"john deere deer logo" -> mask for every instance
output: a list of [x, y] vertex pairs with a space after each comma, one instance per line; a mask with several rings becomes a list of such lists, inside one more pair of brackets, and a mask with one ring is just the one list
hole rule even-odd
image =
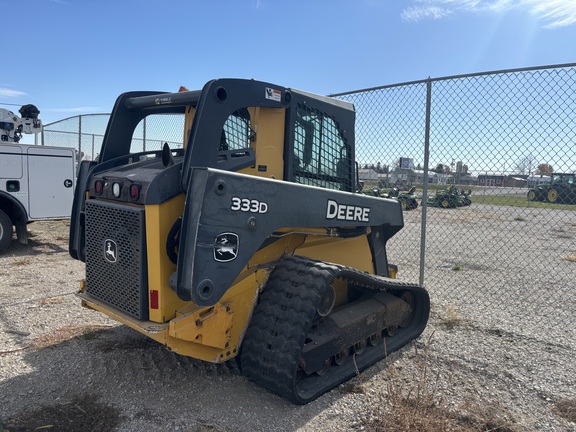
[[108, 239], [106, 241], [105, 239], [104, 252], [104, 256], [107, 261], [111, 263], [116, 263], [117, 261], [117, 245], [115, 241]]
[[222, 233], [217, 236], [214, 243], [214, 259], [219, 262], [228, 262], [234, 260], [236, 257], [238, 252], [239, 240], [238, 235], [234, 233]]

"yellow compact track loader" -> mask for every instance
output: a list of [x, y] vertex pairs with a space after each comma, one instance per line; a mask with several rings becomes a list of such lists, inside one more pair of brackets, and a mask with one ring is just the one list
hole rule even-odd
[[[80, 166], [70, 228], [70, 255], [86, 263], [86, 275], [79, 294], [84, 306], [95, 309], [161, 343], [176, 353], [218, 363], [238, 357], [243, 374], [259, 385], [300, 405], [311, 401], [418, 337], [426, 326], [429, 313], [429, 296], [421, 286], [395, 280], [396, 267], [387, 261], [386, 242], [403, 227], [402, 209], [398, 201], [356, 194], [357, 171], [354, 156], [354, 105], [343, 101], [253, 80], [223, 79], [208, 82], [202, 90], [174, 92], [132, 92], [121, 95], [115, 103], [97, 161], [83, 161]], [[149, 124], [179, 118], [182, 143], [147, 152], [140, 137]]]

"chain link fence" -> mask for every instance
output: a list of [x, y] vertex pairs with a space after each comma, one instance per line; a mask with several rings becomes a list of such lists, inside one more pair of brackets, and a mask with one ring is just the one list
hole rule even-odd
[[357, 109], [356, 150], [360, 179], [364, 184], [364, 192], [385, 196], [396, 188], [402, 190], [414, 186], [419, 208], [404, 213], [406, 227], [389, 244], [391, 259], [400, 265], [402, 279], [418, 279], [429, 289], [437, 315], [457, 314], [475, 325], [549, 339], [558, 338], [575, 343], [576, 313], [575, 289], [576, 269], [576, 64], [565, 65], [434, 79], [332, 95], [354, 103]]
[[[389, 244], [390, 260], [400, 266], [399, 278], [423, 283], [431, 293], [435, 314], [452, 313], [477, 325], [551, 339], [560, 338], [575, 345], [576, 311], [574, 284], [576, 277], [576, 159], [576, 64], [431, 79], [332, 95], [354, 103], [356, 108], [356, 155], [363, 192], [385, 196], [399, 194], [398, 199], [412, 199], [419, 206], [404, 213], [405, 227]], [[79, 159], [97, 159], [109, 114], [75, 116], [44, 126], [42, 145], [77, 147]], [[159, 150], [165, 141], [174, 149], [182, 146], [183, 119], [175, 115], [174, 119], [153, 118], [141, 123], [133, 138], [133, 151]], [[551, 188], [560, 192], [555, 201]]]
[[97, 157], [102, 141], [106, 127], [109, 118], [109, 114], [89, 114], [87, 115], [80, 115], [63, 119], [55, 122], [44, 125], [41, 135], [41, 144], [47, 146], [66, 147], [75, 148], [77, 151], [77, 161], [84, 160], [93, 160]]
[[[110, 114], [87, 114], [68, 118], [45, 125], [41, 135], [41, 144], [46, 146], [67, 147], [75, 148], [77, 152], [77, 161], [86, 160], [97, 160]], [[143, 120], [136, 129], [132, 140], [131, 151], [137, 152], [161, 150], [163, 144], [168, 143], [172, 149], [183, 148], [183, 117], [176, 115], [158, 115]]]

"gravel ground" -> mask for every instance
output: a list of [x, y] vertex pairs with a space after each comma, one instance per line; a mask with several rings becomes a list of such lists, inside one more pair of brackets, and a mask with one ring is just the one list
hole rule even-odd
[[[28, 416], [37, 407], [65, 404], [76, 397], [88, 396], [117, 409], [119, 416], [117, 431], [317, 431], [370, 430], [366, 423], [382, 406], [384, 396], [393, 382], [409, 388], [421, 381], [423, 355], [435, 400], [458, 413], [466, 407], [486, 407], [486, 411], [502, 413], [513, 426], [509, 431], [576, 431], [576, 425], [559, 416], [555, 408], [558, 401], [576, 399], [576, 371], [574, 327], [567, 329], [565, 324], [545, 327], [529, 318], [536, 297], [508, 293], [506, 299], [513, 307], [502, 309], [490, 305], [498, 304], [502, 292], [493, 288], [495, 277], [513, 287], [521, 270], [512, 265], [494, 271], [490, 261], [497, 260], [488, 237], [476, 246], [489, 248], [471, 253], [451, 249], [436, 249], [443, 236], [435, 236], [433, 217], [429, 229], [429, 245], [434, 256], [427, 269], [427, 285], [432, 293], [433, 308], [429, 326], [415, 345], [404, 348], [392, 361], [383, 361], [364, 372], [350, 384], [345, 384], [305, 406], [294, 406], [247, 381], [234, 366], [209, 364], [176, 355], [137, 333], [81, 306], [74, 294], [83, 276], [83, 264], [68, 257], [67, 248], [67, 221], [36, 222], [29, 227], [32, 234], [29, 245], [13, 244], [0, 259], [0, 416], [6, 425]], [[436, 222], [443, 226], [447, 221], [477, 233], [479, 227], [466, 222], [466, 209], [446, 210]], [[454, 288], [443, 297], [441, 288], [449, 286], [481, 291], [487, 302], [459, 302]], [[491, 229], [498, 229], [502, 238], [516, 227], [506, 221], [511, 218], [503, 207], [490, 219]], [[406, 216], [407, 228], [403, 232], [417, 240], [418, 215]], [[541, 271], [534, 271], [530, 277], [537, 289], [550, 282]], [[417, 281], [417, 263], [401, 268], [401, 275]], [[576, 309], [572, 298], [563, 298], [566, 317], [573, 320]], [[450, 267], [459, 259], [469, 271], [456, 272]], [[547, 243], [536, 230], [530, 244]], [[507, 252], [509, 261], [514, 262], [513, 249]], [[534, 288], [525, 284], [514, 289], [527, 290]], [[392, 247], [392, 254], [403, 255]]]

